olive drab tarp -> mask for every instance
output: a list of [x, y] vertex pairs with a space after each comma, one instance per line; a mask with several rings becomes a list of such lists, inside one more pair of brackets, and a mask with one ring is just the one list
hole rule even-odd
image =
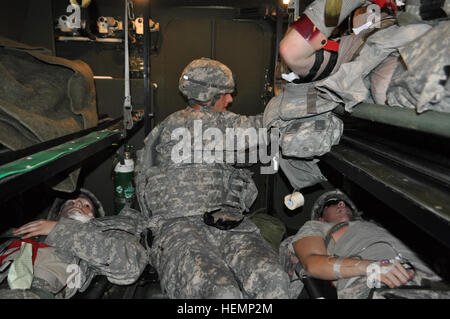
[[[22, 149], [32, 145], [88, 128], [96, 126], [98, 121], [96, 102], [96, 95], [92, 71], [86, 63], [78, 60], [73, 61], [49, 55], [43, 49], [32, 47], [0, 37], [0, 143], [12, 150]], [[58, 190], [71, 192], [76, 188], [77, 172], [73, 172], [70, 177], [55, 187]]]

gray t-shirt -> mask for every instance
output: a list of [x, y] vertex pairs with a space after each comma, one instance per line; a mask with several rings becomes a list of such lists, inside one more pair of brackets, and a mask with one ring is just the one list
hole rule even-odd
[[[399, 253], [405, 258], [409, 260], [416, 270], [421, 272], [421, 276], [415, 276], [417, 282], [421, 278], [435, 278], [437, 277], [431, 269], [425, 265], [423, 261], [404, 244], [385, 229], [371, 222], [361, 221], [350, 221], [349, 228], [337, 243], [331, 238], [327, 248], [327, 252], [329, 256], [337, 256], [347, 258], [358, 258], [377, 261], [383, 259], [394, 259]], [[297, 234], [287, 239], [289, 242], [288, 246], [290, 251], [295, 253], [291, 244], [305, 237], [318, 236], [325, 238], [329, 231], [336, 223], [331, 223], [316, 221], [307, 221], [300, 229]], [[360, 282], [367, 279], [364, 277], [354, 277], [352, 278], [346, 278], [335, 281], [338, 291], [354, 286], [358, 285], [359, 291], [355, 297], [362, 298], [368, 295], [369, 288]], [[420, 282], [415, 283], [420, 285]]]

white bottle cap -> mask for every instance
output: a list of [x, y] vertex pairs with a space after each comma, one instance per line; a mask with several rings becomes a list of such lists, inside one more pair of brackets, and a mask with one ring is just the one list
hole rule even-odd
[[133, 159], [124, 159], [124, 163], [123, 165], [119, 162], [116, 166], [114, 170], [115, 172], [122, 173], [128, 173], [134, 171], [134, 163]]

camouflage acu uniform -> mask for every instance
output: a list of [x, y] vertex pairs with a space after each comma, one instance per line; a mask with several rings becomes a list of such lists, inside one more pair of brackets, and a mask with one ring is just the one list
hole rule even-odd
[[[194, 121], [201, 120], [203, 131], [212, 128], [219, 128], [224, 134], [226, 128], [258, 128], [262, 126], [262, 116], [240, 116], [231, 112], [216, 112], [207, 108], [198, 111], [188, 106], [186, 109], [176, 112], [164, 120], [158, 127], [154, 128], [147, 138], [144, 150], [140, 151], [137, 165], [136, 184], [139, 192], [138, 196], [142, 209], [148, 214], [152, 214], [154, 218], [169, 218], [201, 214], [227, 206], [227, 210], [240, 214], [250, 208], [257, 196], [257, 189], [248, 170], [235, 168], [228, 163], [224, 163], [230, 152], [223, 151], [223, 162], [208, 164], [200, 157], [200, 162], [195, 164], [196, 151], [201, 156], [204, 154], [200, 151], [212, 147], [210, 141], [202, 140], [202, 136], [195, 136], [194, 127]], [[192, 146], [190, 161], [186, 163], [173, 163], [172, 158], [172, 151], [179, 141], [172, 138], [172, 132], [179, 128], [186, 128], [190, 133], [192, 139], [181, 141]], [[195, 137], [202, 141], [201, 145], [195, 145]], [[231, 154], [231, 159], [235, 159], [235, 155]], [[225, 150], [224, 146], [220, 145], [221, 149]]]
[[408, 70], [405, 70], [399, 66], [393, 76], [387, 94], [389, 105], [416, 109], [417, 113], [421, 113], [427, 110], [432, 110], [442, 112], [450, 112], [450, 83], [448, 80], [448, 70], [446, 70], [450, 64], [450, 58], [448, 53], [450, 50], [450, 39], [447, 34], [450, 34], [450, 22], [446, 21], [440, 23], [415, 41], [399, 49], [400, 55]]
[[410, 24], [412, 25], [398, 26], [394, 25], [377, 31], [368, 37], [358, 56], [353, 60], [347, 63], [342, 64], [336, 73], [323, 80], [319, 81], [316, 85], [317, 89], [327, 94], [323, 96], [328, 100], [345, 104], [345, 110], [349, 112], [360, 102], [371, 102], [371, 98], [369, 93], [368, 74], [390, 55], [394, 55], [398, 54], [398, 49], [416, 40], [431, 28], [428, 24]]
[[56, 267], [63, 269], [71, 264], [79, 265], [81, 288], [70, 288], [67, 284], [64, 272], [56, 274], [56, 278], [50, 274], [56, 269], [50, 265], [46, 275], [41, 277], [36, 270], [30, 290], [0, 290], [0, 298], [71, 298], [78, 290], [82, 292], [87, 289], [92, 279], [97, 275], [105, 275], [111, 283], [123, 285], [131, 284], [137, 280], [148, 263], [148, 254], [145, 248], [139, 242], [141, 233], [146, 225], [139, 212], [126, 208], [118, 216], [105, 217], [93, 219], [86, 223], [71, 219], [63, 218], [57, 223], [45, 239], [45, 243], [51, 247], [38, 249], [38, 259], [40, 253], [53, 255]]
[[250, 220], [246, 219], [238, 227], [225, 231], [204, 224], [201, 216], [191, 216], [170, 219], [163, 222], [158, 230], [151, 251], [151, 259], [160, 274], [161, 285], [170, 298], [287, 298], [288, 281], [286, 275], [277, 261], [277, 255], [266, 241], [261, 237], [258, 229]]
[[298, 84], [287, 83], [282, 93], [272, 98], [266, 107], [264, 114], [264, 126], [268, 128], [278, 128], [280, 132], [280, 143], [282, 155], [280, 157], [280, 166], [294, 188], [299, 189], [314, 185], [326, 180], [317, 165], [317, 157], [329, 152], [332, 146], [338, 144], [343, 131], [343, 122], [331, 112], [338, 104], [323, 98], [323, 94], [315, 88], [316, 82]]
[[[343, 131], [343, 122], [331, 112], [340, 104], [328, 98], [326, 93], [320, 91], [317, 87], [322, 81], [316, 81], [301, 83], [285, 83], [282, 93], [273, 97], [267, 105], [264, 114], [264, 127], [269, 128], [277, 128], [280, 132], [280, 139], [281, 153], [279, 162], [281, 168], [295, 189], [301, 189], [327, 180], [319, 170], [317, 157], [329, 152], [332, 146], [338, 144]], [[361, 36], [351, 35], [341, 37], [336, 64], [333, 68], [331, 74], [337, 72], [341, 65], [351, 60], [358, 50], [364, 43]], [[322, 20], [325, 6], [325, 1], [315, 1], [305, 12], [315, 24]], [[343, 6], [358, 6], [362, 1], [346, 1]], [[323, 68], [323, 64], [314, 79], [323, 78], [320, 73]], [[331, 33], [330, 28], [326, 29]], [[327, 33], [319, 28], [322, 32]]]
[[141, 209], [151, 216], [152, 230], [155, 237], [152, 248], [151, 263], [157, 270], [161, 279], [161, 286], [170, 298], [287, 298], [288, 279], [277, 260], [277, 256], [252, 222], [246, 219], [237, 227], [230, 230], [220, 230], [204, 223], [202, 214], [221, 208], [228, 216], [242, 218], [242, 213], [249, 210], [257, 196], [257, 189], [248, 170], [233, 167], [230, 163], [217, 163], [193, 162], [195, 150], [206, 149], [210, 144], [199, 137], [203, 144], [192, 149], [192, 163], [173, 163], [171, 156], [172, 149], [178, 143], [170, 138], [175, 128], [186, 128], [191, 134], [192, 140], [184, 141], [193, 145], [195, 120], [202, 120], [203, 131], [209, 128], [218, 128], [224, 135], [227, 128], [262, 128], [262, 116], [240, 116], [228, 111], [216, 112], [205, 106], [201, 111], [188, 107], [171, 115], [153, 130], [146, 139], [146, 147], [138, 153], [136, 183]]

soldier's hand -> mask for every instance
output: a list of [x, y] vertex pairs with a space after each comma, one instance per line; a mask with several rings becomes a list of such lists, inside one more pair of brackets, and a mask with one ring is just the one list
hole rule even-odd
[[40, 220], [34, 221], [26, 224], [15, 230], [13, 233], [17, 236], [23, 235], [22, 238], [24, 239], [35, 236], [42, 235], [48, 235], [55, 225], [56, 225], [57, 221], [55, 221], [42, 219]]
[[414, 275], [414, 273], [407, 270], [399, 263], [396, 263], [388, 265], [382, 266], [382, 270], [380, 276], [380, 281], [382, 282], [391, 288], [399, 287], [407, 283]]

